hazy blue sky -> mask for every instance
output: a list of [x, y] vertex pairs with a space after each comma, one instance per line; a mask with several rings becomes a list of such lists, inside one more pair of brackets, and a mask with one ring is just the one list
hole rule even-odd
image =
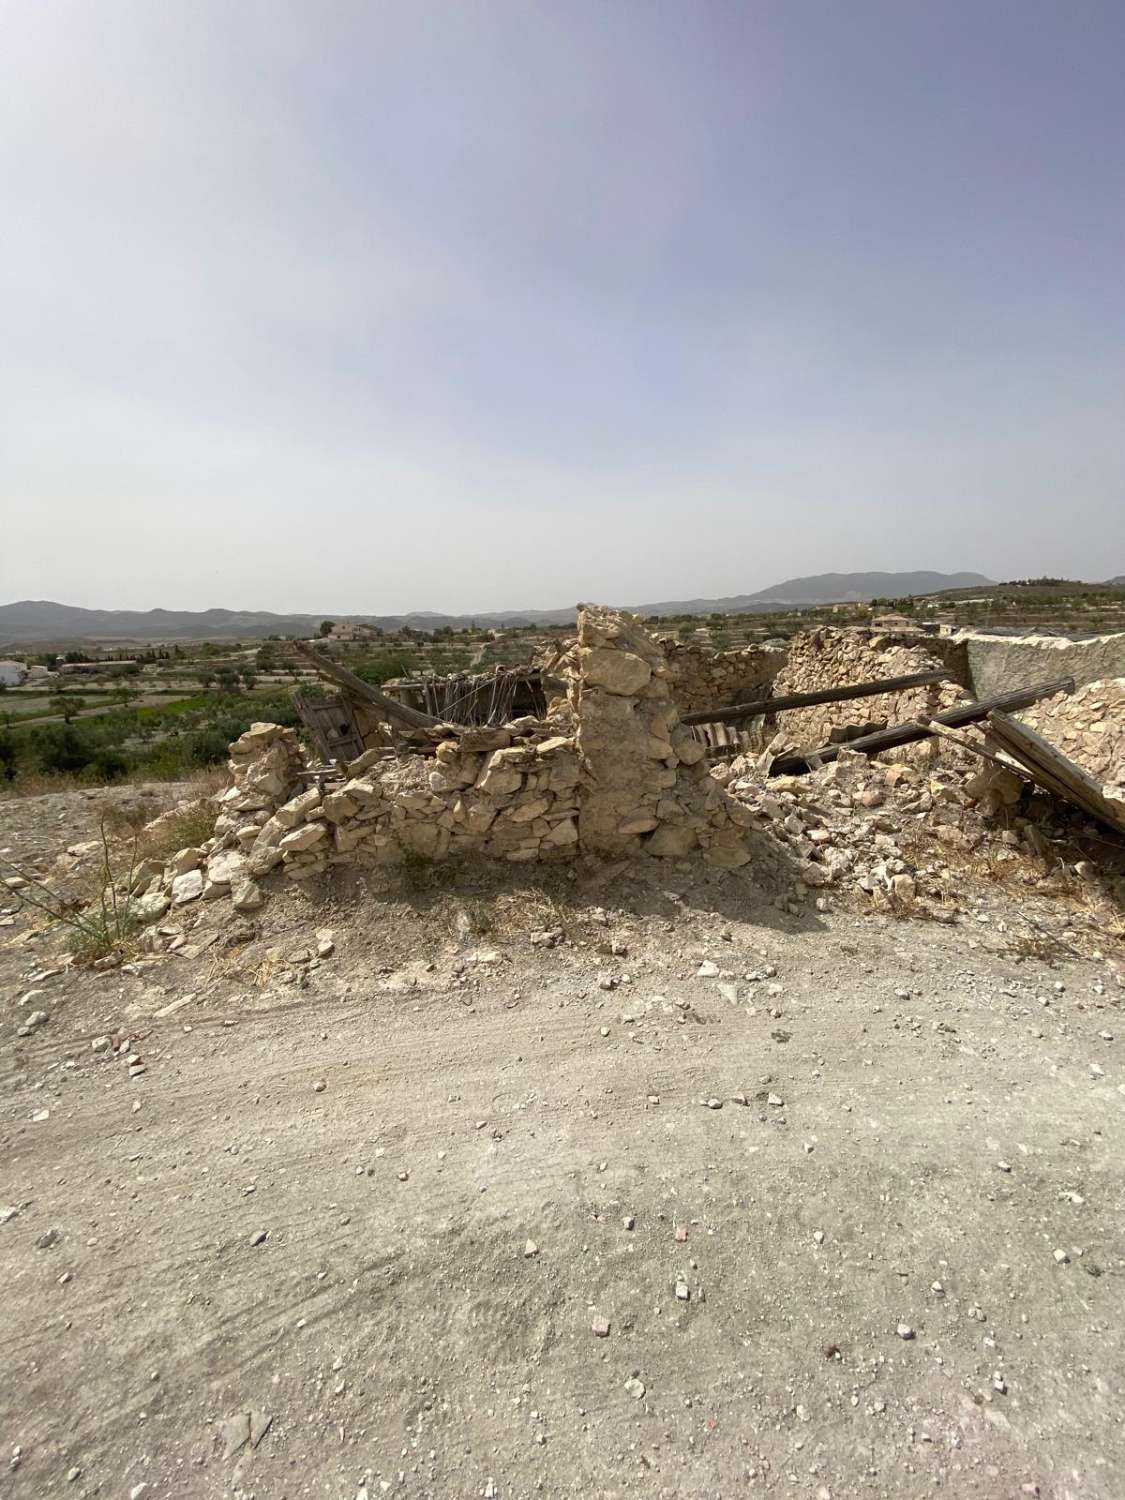
[[31, 596], [101, 607], [243, 607], [351, 611], [495, 608], [732, 594], [802, 573], [873, 568], [976, 568], [1001, 578], [1046, 570], [1094, 578], [1125, 571], [1125, 3], [1075, 0], [778, 0], [774, 3], [652, 0], [400, 0], [2, 0], [0, 21], [0, 600]]

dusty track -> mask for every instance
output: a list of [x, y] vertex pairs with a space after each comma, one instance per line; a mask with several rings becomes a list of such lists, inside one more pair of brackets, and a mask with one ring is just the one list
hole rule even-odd
[[[257, 945], [293, 948], [322, 923], [335, 929], [337, 949], [301, 983], [249, 984], [247, 966], [166, 960], [138, 972], [49, 979], [51, 1024], [24, 1042], [13, 1039], [28, 951], [5, 950], [4, 1199], [19, 1211], [0, 1227], [0, 1267], [8, 1289], [0, 1436], [23, 1453], [0, 1481], [4, 1496], [91, 1495], [300, 1497], [610, 1495], [1006, 1496], [1115, 1497], [1121, 1494], [1123, 1090], [1117, 975], [1105, 961], [1053, 969], [1004, 957], [999, 920], [955, 929], [830, 916], [805, 925], [753, 905], [732, 877], [679, 904], [642, 880], [573, 891], [567, 942], [550, 951], [528, 945], [526, 933], [472, 940], [500, 956], [479, 963], [444, 923], [463, 893], [322, 907], [277, 904]], [[130, 1081], [123, 1062], [91, 1051], [92, 1036], [120, 1026], [136, 1034], [148, 1071]], [[224, 1459], [222, 1423], [252, 1409], [273, 1419], [257, 1449]], [[152, 1013], [186, 992], [199, 998], [165, 1020]], [[698, 977], [708, 959], [731, 977]], [[633, 980], [604, 991], [599, 974]], [[613, 938], [628, 955], [598, 953]]]

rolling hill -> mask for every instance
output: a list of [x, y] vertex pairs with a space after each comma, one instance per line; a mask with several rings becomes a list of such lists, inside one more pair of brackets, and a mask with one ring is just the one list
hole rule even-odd
[[[151, 610], [147, 611], [94, 610], [47, 601], [24, 600], [0, 606], [0, 639], [10, 644], [91, 639], [110, 640], [263, 639], [269, 636], [314, 635], [323, 618], [368, 624], [390, 631], [406, 626], [429, 631], [441, 626], [565, 625], [573, 620], [574, 608], [493, 612], [456, 615], [416, 611], [400, 615], [344, 615], [330, 610], [315, 614], [285, 614], [212, 608], [202, 611]], [[755, 612], [923, 593], [987, 584], [990, 580], [977, 573], [944, 574], [924, 571], [898, 573], [876, 572], [819, 575], [792, 579], [756, 593], [712, 599], [700, 598], [627, 606], [642, 616]]]

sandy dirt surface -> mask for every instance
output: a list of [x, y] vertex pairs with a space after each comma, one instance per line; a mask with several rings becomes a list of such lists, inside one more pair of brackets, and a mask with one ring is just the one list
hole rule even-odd
[[[1013, 913], [998, 893], [953, 927], [834, 912], [785, 915], [748, 878], [656, 864], [488, 883], [451, 875], [387, 896], [354, 881], [314, 898], [284, 890], [251, 923], [214, 902], [180, 952], [103, 973], [58, 971], [60, 944], [7, 904], [1, 928], [0, 1270], [7, 1288], [0, 1418], [0, 1496], [374, 1500], [378, 1497], [670, 1496], [1119, 1497], [1123, 1492], [1125, 1071], [1120, 950], [1054, 964], [1016, 954]], [[0, 844], [31, 863], [90, 833], [104, 799], [71, 794], [0, 804]], [[29, 1037], [16, 1035], [31, 1007], [49, 1016]]]

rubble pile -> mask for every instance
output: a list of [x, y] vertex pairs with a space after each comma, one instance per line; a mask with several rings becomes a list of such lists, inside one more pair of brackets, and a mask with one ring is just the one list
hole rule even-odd
[[[773, 695], [778, 697], [942, 669], [944, 664], [922, 647], [897, 644], [863, 630], [827, 627], [796, 635], [790, 643], [787, 661], [774, 682]], [[803, 749], [829, 742], [833, 731], [849, 725], [883, 725], [901, 722], [921, 714], [932, 714], [959, 701], [964, 695], [954, 682], [907, 689], [866, 698], [783, 711], [777, 715], [779, 742]]]
[[[873, 895], [880, 892], [900, 903], [939, 915], [963, 880], [967, 861], [976, 855], [992, 877], [1009, 869], [1013, 877], [1049, 890], [1054, 880], [1040, 862], [1067, 833], [1075, 814], [1016, 772], [943, 745], [943, 763], [925, 766], [891, 763], [843, 749], [835, 761], [807, 775], [763, 780], [758, 766], [744, 757], [713, 773], [754, 815], [754, 825], [789, 847], [798, 898], [830, 887]], [[1079, 860], [1074, 871], [1084, 879], [1096, 878], [1091, 866]]]
[[660, 637], [659, 643], [664, 652], [669, 672], [672, 696], [681, 712], [685, 713], [708, 709], [715, 706], [750, 701], [769, 696], [774, 679], [785, 663], [787, 654], [785, 648], [754, 645], [713, 654], [699, 645], [679, 641], [672, 637]]
[[1084, 770], [1102, 783], [1107, 794], [1125, 798], [1125, 678], [1117, 677], [1087, 683], [1071, 695], [1058, 694], [1017, 716], [1068, 756]]

